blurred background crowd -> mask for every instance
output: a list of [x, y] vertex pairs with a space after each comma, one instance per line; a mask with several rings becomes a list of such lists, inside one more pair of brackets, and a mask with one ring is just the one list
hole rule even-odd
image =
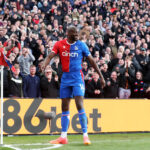
[[92, 55], [99, 66], [106, 82], [105, 87], [102, 87], [99, 76], [89, 64], [85, 58], [83, 61], [83, 71], [85, 78], [85, 98], [150, 98], [150, 0], [0, 0], [0, 47], [4, 47], [4, 52], [6, 56], [16, 68], [16, 72], [11, 72], [6, 66], [4, 69], [4, 97], [19, 97], [32, 98], [36, 97], [51, 98], [55, 98], [59, 97], [59, 88], [62, 72], [59, 57], [55, 57], [47, 68], [43, 71], [41, 67], [44, 59], [51, 51], [55, 42], [64, 39], [66, 36], [66, 30], [68, 26], [72, 25], [76, 26], [79, 32], [79, 39], [87, 44]]

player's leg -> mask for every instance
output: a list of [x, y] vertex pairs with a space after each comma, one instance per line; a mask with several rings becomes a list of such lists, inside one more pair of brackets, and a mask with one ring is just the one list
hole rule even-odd
[[60, 90], [60, 96], [62, 99], [62, 112], [61, 123], [62, 129], [61, 136], [57, 139], [49, 142], [52, 144], [66, 144], [68, 143], [67, 136], [67, 132], [69, 124], [70, 113], [69, 110], [70, 101], [70, 97], [72, 97], [72, 87], [61, 87]]
[[70, 98], [65, 98], [63, 99], [62, 100], [62, 110], [61, 123], [62, 129], [61, 136], [62, 138], [66, 138], [67, 136], [67, 132], [69, 124], [70, 118], [69, 106], [70, 104]]
[[83, 100], [84, 92], [85, 92], [83, 87], [82, 89], [82, 86], [75, 86], [73, 89], [73, 93], [75, 97], [75, 101], [76, 105], [79, 115], [79, 119], [81, 126], [83, 132], [84, 144], [88, 145], [91, 144], [91, 143], [88, 137], [87, 128], [87, 118], [83, 104]]
[[76, 106], [78, 110], [79, 119], [83, 133], [84, 136], [88, 136], [87, 133], [87, 119], [85, 111], [83, 105], [83, 97], [81, 96], [75, 96], [75, 100]]

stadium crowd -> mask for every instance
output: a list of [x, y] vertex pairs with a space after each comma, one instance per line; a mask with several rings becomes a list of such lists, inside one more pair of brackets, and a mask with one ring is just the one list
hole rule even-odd
[[4, 52], [6, 56], [14, 66], [16, 70], [12, 73], [6, 66], [4, 69], [4, 97], [19, 97], [32, 98], [36, 97], [51, 98], [55, 98], [59, 97], [59, 86], [62, 73], [59, 57], [55, 57], [49, 66], [48, 65], [44, 71], [42, 68], [42, 64], [45, 58], [51, 51], [55, 42], [66, 37], [65, 33], [68, 26], [75, 25], [79, 32], [79, 39], [87, 44], [92, 55], [99, 66], [106, 82], [106, 86], [102, 88], [99, 76], [89, 64], [89, 63], [85, 58], [83, 61], [83, 71], [85, 78], [85, 85], [86, 89], [85, 94], [85, 98], [150, 98], [150, 0], [67, 0], [0, 0], [0, 47], [4, 47]]

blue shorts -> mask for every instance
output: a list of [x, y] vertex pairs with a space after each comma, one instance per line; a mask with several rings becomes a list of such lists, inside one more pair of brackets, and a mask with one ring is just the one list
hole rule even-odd
[[84, 96], [85, 92], [85, 89], [84, 84], [79, 84], [81, 85], [76, 86], [78, 85], [74, 86], [60, 86], [60, 98], [73, 98], [75, 96]]
[[85, 88], [83, 76], [81, 73], [82, 72], [76, 72], [74, 73], [63, 73], [61, 80], [60, 91], [60, 98], [73, 98], [75, 96], [84, 96], [85, 92]]

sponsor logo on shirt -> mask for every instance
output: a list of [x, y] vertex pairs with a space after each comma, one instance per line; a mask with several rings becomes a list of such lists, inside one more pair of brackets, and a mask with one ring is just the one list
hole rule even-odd
[[74, 57], [78, 57], [78, 53], [72, 53], [66, 52], [62, 52], [62, 56], [67, 56]]

